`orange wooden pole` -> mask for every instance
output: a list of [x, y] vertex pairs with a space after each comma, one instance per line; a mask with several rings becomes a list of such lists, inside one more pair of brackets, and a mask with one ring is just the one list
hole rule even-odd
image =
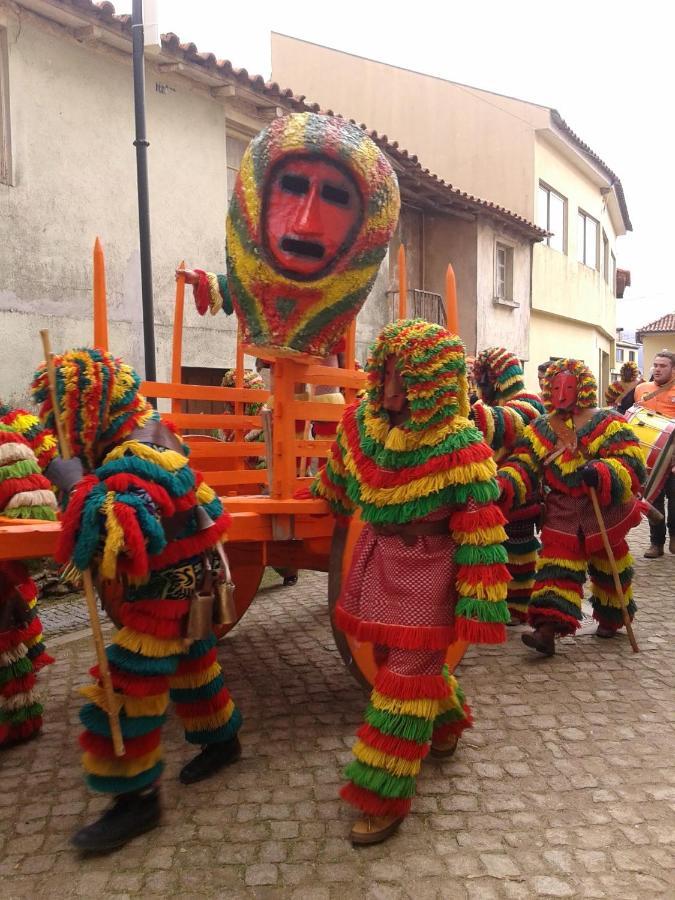
[[[183, 274], [176, 279], [176, 286], [172, 343], [172, 357], [171, 382], [179, 385], [182, 381], [182, 344], [184, 311], [185, 279]], [[183, 405], [181, 400], [171, 399], [171, 412], [175, 414], [182, 412]], [[181, 261], [179, 268], [184, 270], [185, 262]]]
[[449, 263], [446, 273], [446, 297], [445, 295], [447, 329], [451, 334], [459, 335], [459, 327], [457, 302], [456, 281], [453, 267]]
[[[238, 323], [237, 333], [236, 354], [235, 383], [235, 388], [242, 388], [244, 385], [244, 355], [241, 324]], [[244, 413], [244, 404], [238, 400], [235, 404], [235, 414], [240, 415]], [[239, 429], [235, 434], [237, 442], [244, 439], [245, 431]], [[243, 459], [241, 463], [243, 468]]]
[[345, 351], [346, 368], [353, 371], [355, 367], [356, 323], [356, 319], [353, 319], [346, 332], [345, 337], [346, 348]]
[[109, 350], [108, 335], [107, 308], [104, 251], [98, 235], [95, 240], [93, 252], [93, 282], [94, 304], [94, 347], [105, 351]]
[[407, 316], [407, 271], [405, 251], [405, 246], [401, 244], [398, 251], [398, 268], [399, 290], [399, 300], [398, 317], [404, 320]]

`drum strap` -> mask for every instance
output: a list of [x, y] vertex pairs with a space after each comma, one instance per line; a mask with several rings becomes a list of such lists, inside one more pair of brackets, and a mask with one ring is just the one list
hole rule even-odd
[[675, 384], [675, 376], [666, 384], [661, 386], [655, 390], [643, 396], [637, 404], [641, 404], [652, 399], [666, 391], [670, 390]]

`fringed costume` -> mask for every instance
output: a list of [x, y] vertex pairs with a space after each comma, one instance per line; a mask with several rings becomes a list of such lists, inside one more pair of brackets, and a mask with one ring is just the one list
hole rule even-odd
[[[590, 486], [595, 488], [632, 617], [636, 609], [631, 586], [633, 571], [626, 538], [628, 530], [639, 523], [640, 514], [635, 495], [645, 475], [643, 455], [636, 435], [619, 413], [596, 408], [596, 386], [591, 371], [580, 361], [563, 359], [555, 362], [548, 368], [544, 381], [543, 400], [549, 412], [527, 427], [511, 456], [500, 465], [499, 478], [504, 508], [511, 509], [521, 506], [541, 482], [544, 486], [545, 500], [541, 550], [537, 561], [535, 581], [527, 618], [534, 629], [551, 626], [557, 635], [573, 634], [581, 620], [581, 605], [587, 569], [591, 578], [593, 614], [601, 627], [600, 636], [608, 636], [622, 626], [622, 612], [590, 497]], [[573, 408], [565, 410], [552, 406], [552, 383], [561, 376], [572, 375], [576, 380], [576, 401]]]
[[[37, 613], [38, 590], [25, 565], [18, 561], [0, 561], [0, 746], [12, 744], [35, 736], [41, 729], [43, 710], [36, 687], [36, 676], [40, 669], [54, 661], [46, 652], [40, 620]], [[53, 436], [41, 428], [36, 417], [22, 410], [12, 410], [0, 404], [0, 515], [17, 519], [37, 519], [55, 521], [57, 504], [49, 482], [41, 473], [36, 451], [44, 465], [54, 453]]]
[[[491, 451], [469, 420], [464, 356], [462, 343], [439, 326], [413, 319], [387, 325], [374, 345], [368, 362], [368, 395], [345, 410], [330, 457], [313, 484], [313, 494], [326, 498], [339, 521], [359, 510], [365, 525], [354, 551], [351, 569], [336, 609], [335, 624], [345, 632], [375, 644], [380, 668], [354, 751], [355, 759], [347, 769], [348, 784], [341, 790], [344, 799], [368, 816], [402, 817], [409, 811], [422, 759], [428, 754], [431, 741], [442, 744], [471, 724], [471, 713], [456, 679], [443, 667], [447, 646], [457, 638], [485, 644], [505, 641], [507, 571], [503, 514], [495, 504], [498, 493]], [[385, 361], [394, 356], [410, 413], [401, 425], [391, 426], [383, 385]]]
[[[525, 391], [523, 370], [518, 358], [503, 348], [494, 347], [482, 351], [474, 361], [473, 374], [481, 396], [472, 407], [472, 417], [487, 444], [493, 449], [497, 463], [510, 453], [527, 426], [546, 411], [539, 397]], [[513, 620], [526, 621], [528, 605], [533, 585], [537, 551], [540, 545], [535, 533], [535, 527], [541, 515], [541, 500], [536, 492], [528, 497], [523, 505], [510, 513], [506, 527], [508, 564], [511, 579], [508, 589], [508, 605]]]
[[619, 412], [624, 413], [633, 405], [635, 396], [635, 389], [641, 381], [640, 372], [636, 362], [629, 360], [622, 365], [620, 372], [620, 379], [610, 384], [605, 392], [605, 406], [617, 409]]
[[[82, 690], [89, 702], [81, 710], [83, 763], [91, 789], [119, 796], [141, 791], [156, 783], [164, 766], [160, 739], [170, 695], [184, 726], [187, 741], [206, 748], [235, 740], [241, 718], [227, 690], [216, 656], [215, 636], [190, 644], [183, 639], [190, 601], [202, 577], [202, 553], [214, 545], [226, 530], [229, 518], [214, 493], [188, 463], [186, 446], [165, 426], [138, 390], [141, 381], [132, 369], [102, 350], [74, 350], [55, 359], [60, 415], [73, 452], [89, 470], [70, 491], [57, 558], [60, 563], [71, 561], [80, 572], [90, 566], [101, 581], [123, 579], [125, 594], [118, 614], [122, 625], [107, 650], [113, 685], [123, 702], [120, 720], [127, 753], [121, 759], [115, 756], [96, 667], [92, 670], [96, 683]], [[37, 374], [34, 389], [44, 422], [54, 423], [44, 369]]]

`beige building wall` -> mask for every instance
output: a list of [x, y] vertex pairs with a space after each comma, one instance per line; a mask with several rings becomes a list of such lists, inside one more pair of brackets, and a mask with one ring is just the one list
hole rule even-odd
[[456, 187], [496, 203], [531, 220], [535, 200], [531, 176], [534, 163], [534, 129], [547, 125], [548, 109], [327, 48], [272, 32], [272, 78], [280, 84], [292, 86], [296, 92], [307, 95], [307, 102], [318, 102], [323, 110], [330, 110], [361, 122], [415, 153], [424, 165]]
[[647, 380], [651, 372], [651, 369], [654, 358], [659, 352], [665, 349], [675, 352], [675, 331], [668, 333], [659, 333], [655, 334], [645, 333], [641, 334], [641, 339], [643, 350], [644, 372], [644, 376]]

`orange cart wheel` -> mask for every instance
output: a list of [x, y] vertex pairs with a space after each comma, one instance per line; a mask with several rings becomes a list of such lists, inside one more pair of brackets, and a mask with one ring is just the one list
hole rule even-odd
[[[331, 563], [329, 573], [329, 607], [333, 632], [337, 648], [350, 673], [366, 688], [373, 685], [377, 672], [372, 643], [359, 641], [336, 629], [333, 624], [333, 610], [338, 600], [340, 584], [344, 584], [350, 569], [354, 548], [363, 527], [360, 517], [357, 513], [352, 518], [343, 542], [337, 537], [331, 549]], [[469, 645], [467, 641], [455, 641], [448, 649], [446, 660], [450, 672], [452, 673], [463, 657]], [[336, 576], [339, 571], [341, 576], [339, 582]]]
[[235, 585], [234, 598], [237, 615], [236, 621], [232, 624], [216, 627], [215, 632], [220, 642], [236, 625], [241, 619], [251, 604], [259, 589], [265, 569], [261, 561], [260, 550], [255, 544], [243, 545], [238, 546], [226, 544], [225, 546], [230, 565], [232, 580]]

